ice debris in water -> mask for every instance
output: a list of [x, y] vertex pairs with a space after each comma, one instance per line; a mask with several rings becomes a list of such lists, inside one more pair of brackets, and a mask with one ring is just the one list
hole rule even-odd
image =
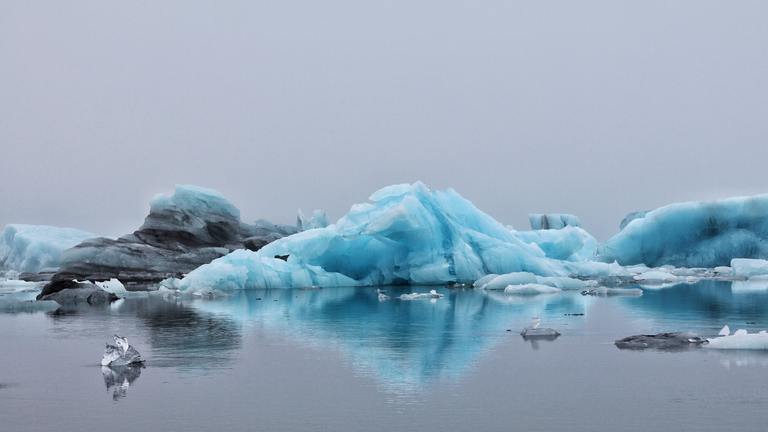
[[128, 343], [128, 339], [114, 334], [113, 339], [115, 343], [114, 345], [107, 343], [103, 357], [101, 361], [101, 366], [123, 366], [140, 364], [144, 361], [138, 351]]
[[96, 237], [95, 234], [71, 228], [63, 228], [50, 226], [36, 225], [10, 224], [5, 226], [0, 234], [0, 269], [7, 269], [22, 272], [38, 272], [44, 270], [56, 270], [60, 264], [62, 252], [74, 246], [87, 239]]
[[653, 267], [667, 264], [683, 267], [711, 267], [727, 265], [733, 257], [750, 258], [768, 257], [768, 220], [765, 216], [768, 212], [768, 194], [746, 197], [737, 197], [715, 201], [674, 203], [632, 218], [621, 231], [598, 248], [598, 257], [605, 262], [617, 261], [623, 265], [643, 263]]
[[125, 297], [127, 293], [125, 286], [116, 278], [113, 278], [107, 281], [95, 282], [93, 283], [104, 291], [115, 295], [120, 298]]
[[509, 285], [504, 289], [504, 293], [508, 294], [523, 295], [527, 295], [550, 294], [557, 293], [561, 292], [561, 289], [555, 287], [534, 283], [529, 284], [513, 285]]
[[716, 349], [751, 350], [768, 350], [768, 333], [764, 330], [757, 333], [749, 333], [743, 329], [736, 330], [732, 335], [727, 324], [719, 331], [719, 337], [709, 339], [706, 348]]
[[615, 345], [620, 349], [626, 349], [639, 350], [648, 349], [671, 350], [679, 350], [699, 347], [706, 343], [706, 339], [700, 337], [692, 333], [686, 332], [666, 332], [650, 335], [637, 335], [631, 336], [615, 341]]
[[378, 299], [378, 301], [386, 301], [390, 299], [390, 296], [385, 293], [387, 292], [381, 289], [377, 289]]
[[[538, 276], [528, 272], [514, 272], [501, 275], [491, 274], [477, 280], [473, 285], [476, 288], [488, 290], [502, 290], [509, 291], [508, 286], [538, 285], [559, 290], [581, 290], [593, 284], [595, 282], [566, 277], [556, 277]], [[555, 290], [545, 290], [551, 292]]]
[[526, 339], [538, 338], [547, 339], [553, 339], [559, 336], [561, 334], [555, 330], [551, 328], [540, 328], [541, 320], [539, 317], [533, 317], [530, 325], [522, 330], [520, 334]]
[[652, 283], [656, 283], [671, 282], [678, 280], [678, 277], [668, 272], [661, 270], [650, 270], [634, 276], [633, 277], [634, 280]]
[[192, 271], [180, 284], [181, 290], [196, 290], [322, 286], [367, 286], [409, 284], [438, 284], [473, 281], [488, 273], [502, 274], [517, 271], [528, 271], [539, 275], [564, 276], [574, 272], [594, 274], [615, 271], [611, 264], [567, 262], [549, 259], [540, 247], [522, 240], [512, 231], [480, 210], [453, 190], [433, 191], [421, 183], [388, 186], [370, 195], [370, 202], [354, 205], [349, 212], [335, 223], [326, 227], [302, 232], [278, 240], [255, 252], [239, 250]]
[[429, 293], [414, 293], [402, 294], [398, 299], [403, 300], [409, 301], [409, 300], [432, 299], [438, 299], [444, 297], [444, 295], [439, 293], [434, 289], [429, 291]]

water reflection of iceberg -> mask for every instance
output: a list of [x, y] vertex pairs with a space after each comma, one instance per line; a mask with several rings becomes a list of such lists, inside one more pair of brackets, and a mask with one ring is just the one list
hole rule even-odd
[[116, 401], [127, 396], [127, 392], [130, 386], [137, 380], [141, 373], [142, 366], [138, 365], [130, 365], [128, 366], [117, 366], [113, 367], [107, 366], [102, 366], [101, 370], [107, 391], [112, 391], [112, 398]]
[[393, 300], [379, 303], [377, 290], [366, 288], [330, 288], [309, 291], [281, 289], [238, 291], [223, 299], [194, 301], [192, 305], [200, 310], [278, 332], [302, 344], [323, 348], [332, 347], [340, 350], [361, 374], [374, 376], [389, 392], [413, 392], [429, 382], [445, 379], [455, 381], [472, 366], [483, 353], [510, 336], [505, 330], [511, 326], [522, 328], [536, 314], [551, 324], [564, 320], [563, 313], [582, 312], [590, 300], [577, 294], [509, 299], [503, 295], [496, 297], [470, 289], [438, 289], [445, 296], [434, 302], [399, 301], [394, 299], [402, 293], [424, 291], [434, 288], [387, 288]]
[[[85, 328], [99, 330], [87, 336], [97, 339], [107, 337], [116, 332], [131, 336], [150, 367], [170, 367], [199, 374], [230, 366], [234, 352], [241, 346], [241, 336], [240, 325], [227, 316], [213, 316], [190, 307], [180, 302], [166, 301], [159, 297], [129, 298], [117, 307], [94, 307], [86, 305], [60, 307], [47, 314], [56, 324], [52, 331], [64, 334], [76, 331], [80, 332]], [[92, 327], [82, 325], [86, 322], [98, 323]]]
[[736, 282], [732, 283], [723, 281], [704, 280], [693, 284], [681, 284], [662, 290], [645, 290], [642, 297], [622, 299], [623, 304], [638, 311], [642, 311], [643, 315], [653, 319], [662, 326], [676, 330], [692, 330], [713, 335], [726, 323], [743, 328], [763, 328], [768, 320], [768, 291], [758, 290], [746, 290]]

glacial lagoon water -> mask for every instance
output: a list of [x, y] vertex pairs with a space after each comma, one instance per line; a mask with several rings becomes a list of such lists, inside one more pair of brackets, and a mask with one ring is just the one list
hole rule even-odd
[[[188, 431], [387, 431], [396, 430], [443, 431], [577, 431], [722, 430], [763, 431], [768, 423], [768, 354], [759, 352], [720, 352], [703, 349], [675, 352], [617, 350], [612, 341], [632, 334], [688, 330], [712, 337], [724, 324], [753, 331], [768, 328], [768, 290], [744, 290], [725, 282], [708, 281], [643, 292], [641, 297], [593, 297], [572, 293], [519, 297], [464, 288], [438, 288], [442, 299], [405, 301], [394, 298], [401, 293], [429, 291], [427, 287], [388, 287], [392, 300], [379, 302], [375, 288], [342, 288], [241, 291], [220, 299], [166, 300], [159, 298], [129, 299], [105, 308], [0, 311], [0, 431], [80, 430], [89, 431], [183, 430]], [[119, 370], [102, 369], [98, 364], [105, 344], [114, 333], [126, 336], [148, 361], [143, 369]], [[556, 328], [562, 335], [554, 341], [525, 341], [518, 333], [534, 316], [540, 316], [544, 326]]]

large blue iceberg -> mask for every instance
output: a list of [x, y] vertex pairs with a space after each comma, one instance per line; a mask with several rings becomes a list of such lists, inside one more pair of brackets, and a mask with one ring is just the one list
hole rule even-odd
[[748, 197], [739, 197], [707, 202], [690, 202], [671, 204], [646, 213], [638, 213], [629, 218], [621, 231], [598, 248], [599, 259], [606, 262], [616, 261], [622, 265], [645, 264], [649, 266], [673, 265], [683, 267], [711, 267], [728, 265], [733, 258], [768, 258], [768, 194]]
[[12, 270], [20, 272], [29, 272], [52, 271], [59, 267], [62, 253], [63, 251], [72, 247], [87, 239], [96, 237], [95, 234], [71, 228], [64, 228], [40, 225], [8, 224], [0, 233], [0, 270]]
[[544, 276], [589, 275], [606, 274], [616, 270], [608, 264], [580, 261], [582, 257], [593, 255], [594, 241], [576, 229], [521, 233], [511, 230], [480, 210], [453, 190], [433, 191], [421, 183], [387, 186], [371, 195], [368, 203], [357, 204], [335, 224], [298, 233], [276, 241], [257, 251], [238, 250], [192, 271], [181, 282], [180, 289], [201, 291], [259, 288], [325, 286], [366, 286], [412, 284], [470, 283], [485, 275], [525, 271]]

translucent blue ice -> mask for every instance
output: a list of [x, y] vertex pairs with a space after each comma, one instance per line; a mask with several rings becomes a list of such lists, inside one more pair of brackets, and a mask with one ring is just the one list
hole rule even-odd
[[601, 260], [607, 262], [618, 261], [621, 265], [644, 264], [652, 267], [671, 265], [682, 267], [711, 267], [728, 265], [732, 258], [768, 258], [768, 194], [748, 197], [740, 197], [708, 202], [690, 202], [671, 204], [637, 216], [630, 220], [620, 232], [599, 247], [598, 254]]
[[[237, 251], [194, 270], [181, 282], [181, 288], [198, 290], [217, 289], [321, 286], [337, 286], [411, 284], [442, 284], [452, 282], [472, 282], [487, 274], [500, 274], [522, 271], [549, 276], [565, 276], [573, 271], [557, 260], [549, 259], [542, 247], [522, 240], [516, 233], [481, 211], [453, 190], [432, 191], [421, 182], [386, 187], [371, 195], [370, 202], [354, 205], [349, 212], [336, 223], [327, 227], [301, 232], [273, 242], [257, 252]], [[611, 269], [604, 263], [581, 267], [589, 272], [607, 272]], [[571, 256], [576, 248], [569, 245], [566, 255]]]
[[594, 259], [594, 257], [598, 244], [597, 240], [590, 234], [582, 228], [571, 226], [567, 226], [561, 229], [547, 229], [516, 232], [516, 236], [526, 243], [537, 245], [544, 252], [547, 257], [559, 260], [578, 261], [586, 261]]
[[9, 224], [0, 233], [0, 269], [24, 272], [38, 272], [42, 270], [54, 270], [60, 265], [61, 253], [87, 239], [97, 236], [94, 234], [71, 228], [65, 228], [37, 225]]

